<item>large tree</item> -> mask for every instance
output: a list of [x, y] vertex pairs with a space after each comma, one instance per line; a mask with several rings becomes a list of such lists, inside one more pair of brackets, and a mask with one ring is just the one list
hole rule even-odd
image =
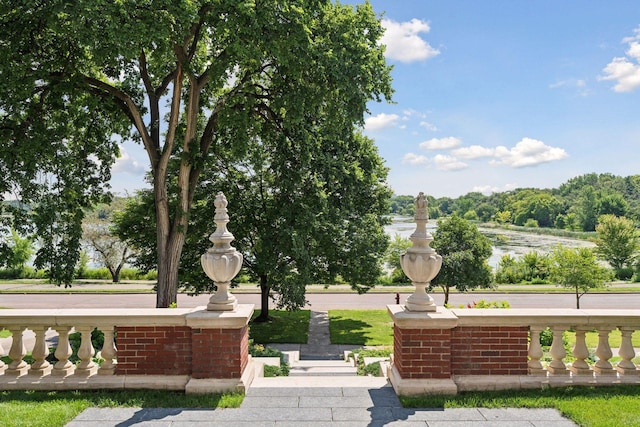
[[[338, 139], [328, 138], [332, 131], [319, 132], [315, 143], [309, 146], [291, 146], [283, 139], [263, 138], [268, 135], [263, 129], [261, 143], [248, 146], [241, 154], [223, 150], [217, 152], [213, 164], [208, 168], [196, 193], [197, 202], [192, 212], [179, 275], [180, 285], [190, 292], [210, 291], [212, 283], [203, 273], [198, 259], [212, 243], [207, 238], [214, 230], [213, 216], [215, 195], [222, 190], [228, 199], [230, 220], [228, 227], [235, 237], [233, 244], [244, 256], [244, 272], [259, 284], [262, 296], [260, 320], [267, 320], [269, 315], [269, 296], [273, 295], [279, 308], [296, 309], [305, 304], [305, 286], [311, 283], [331, 283], [339, 278], [351, 284], [356, 291], [363, 292], [373, 285], [381, 273], [381, 259], [389, 240], [383, 230], [384, 216], [388, 211], [389, 190], [384, 183], [387, 172], [372, 141], [356, 133]], [[118, 234], [144, 253], [137, 261], [145, 269], [155, 268], [153, 250], [147, 243], [152, 239], [153, 219], [151, 197], [142, 191], [117, 218]]]
[[439, 286], [443, 289], [445, 296], [444, 304], [448, 304], [450, 288], [454, 288], [462, 292], [480, 287], [485, 288], [490, 287], [493, 281], [493, 276], [491, 268], [488, 264], [488, 260], [492, 252], [492, 248], [490, 240], [478, 231], [477, 227], [473, 224], [455, 214], [447, 218], [438, 220], [438, 227], [433, 236], [434, 240], [431, 245], [442, 257], [442, 267], [439, 273], [431, 282], [431, 286]]
[[[22, 163], [29, 172], [54, 157], [65, 163], [53, 169], [62, 176], [52, 181], [66, 195], [61, 202], [43, 212], [42, 221], [58, 217], [48, 239], [55, 243], [59, 234], [71, 236], [59, 250], [47, 252], [76, 260], [83, 206], [94, 201], [83, 194], [99, 187], [118, 149], [113, 134], [141, 142], [149, 156], [156, 223], [156, 247], [158, 271], [157, 307], [165, 307], [176, 301], [179, 265], [198, 182], [210, 156], [224, 147], [252, 144], [254, 134], [243, 130], [261, 123], [274, 130], [292, 146], [304, 146], [313, 142], [313, 125], [320, 111], [331, 109], [324, 117], [337, 132], [362, 122], [367, 101], [390, 97], [390, 77], [379, 41], [383, 30], [369, 4], [354, 7], [321, 0], [307, 0], [129, 1], [90, 0], [33, 2], [25, 0], [1, 4], [0, 43], [2, 90], [0, 94], [3, 136], [14, 150], [28, 147], [35, 155]], [[83, 168], [95, 173], [76, 174]], [[68, 191], [66, 179], [74, 185]], [[59, 265], [49, 256], [48, 263]], [[85, 182], [96, 175], [96, 182]]]

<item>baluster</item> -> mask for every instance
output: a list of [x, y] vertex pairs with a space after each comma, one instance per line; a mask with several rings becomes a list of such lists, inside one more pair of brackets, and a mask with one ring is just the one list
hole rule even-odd
[[12, 342], [9, 354], [11, 361], [4, 375], [21, 376], [27, 373], [30, 366], [23, 359], [26, 354], [26, 350], [23, 341], [22, 333], [26, 328], [19, 326], [10, 326], [7, 328], [12, 334]]
[[624, 375], [629, 375], [638, 374], [639, 372], [632, 360], [635, 356], [635, 350], [632, 344], [632, 334], [636, 328], [628, 327], [619, 327], [621, 334], [621, 344], [619, 350], [619, 355], [622, 359], [616, 366], [617, 371]]
[[595, 353], [598, 359], [593, 368], [595, 372], [601, 375], [611, 375], [616, 373], [609, 360], [613, 355], [609, 344], [609, 334], [612, 328], [608, 327], [598, 328], [598, 345]]
[[85, 326], [76, 328], [81, 334], [81, 343], [78, 352], [78, 357], [80, 358], [80, 362], [76, 368], [75, 375], [89, 376], [94, 375], [97, 371], [98, 367], [92, 359], [95, 353], [95, 349], [93, 347], [91, 339], [91, 333], [94, 328], [90, 326]]
[[116, 358], [117, 356], [117, 349], [115, 345], [114, 334], [114, 327], [112, 326], [100, 327], [104, 334], [104, 343], [101, 352], [101, 356], [104, 361], [101, 365], [98, 371], [98, 374], [103, 375], [114, 375], [117, 362]]
[[74, 373], [75, 367], [73, 363], [68, 360], [72, 354], [72, 349], [69, 342], [69, 334], [73, 327], [61, 327], [57, 330], [59, 335], [58, 340], [58, 344], [54, 354], [58, 360], [55, 364], [52, 371], [52, 375], [64, 377]]
[[566, 368], [566, 366], [563, 361], [566, 355], [566, 351], [563, 344], [563, 333], [566, 328], [559, 326], [552, 326], [553, 338], [552, 345], [549, 352], [552, 357], [552, 360], [547, 367], [547, 370], [554, 375], [565, 375], [569, 372]]
[[576, 338], [575, 345], [572, 351], [574, 356], [576, 359], [569, 368], [574, 374], [581, 375], [593, 375], [591, 368], [585, 360], [590, 354], [586, 345], [586, 338], [585, 340], [586, 328], [578, 327], [575, 331], [575, 336]]
[[542, 348], [540, 342], [540, 333], [543, 328], [538, 326], [530, 326], [530, 338], [528, 355], [530, 359], [528, 362], [528, 370], [530, 375], [546, 375], [546, 371], [544, 369], [540, 360], [543, 354]]
[[45, 376], [51, 374], [52, 366], [46, 359], [49, 354], [49, 350], [47, 346], [45, 337], [46, 331], [49, 329], [46, 325], [32, 329], [36, 335], [34, 347], [32, 352], [32, 356], [35, 360], [30, 369], [29, 370], [29, 375]]
[[[7, 366], [0, 358], [0, 375], [2, 375], [7, 368]], [[2, 346], [1, 341], [0, 344], [0, 356], [3, 356], [4, 354], [4, 349]], [[2, 330], [1, 328], [0, 331]]]

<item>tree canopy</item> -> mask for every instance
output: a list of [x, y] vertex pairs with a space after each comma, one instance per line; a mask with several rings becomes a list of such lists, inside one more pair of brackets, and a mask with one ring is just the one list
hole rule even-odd
[[35, 262], [49, 266], [53, 279], [69, 283], [69, 266], [77, 261], [83, 208], [101, 200], [121, 140], [131, 139], [143, 145], [149, 157], [156, 224], [155, 242], [158, 268], [157, 306], [165, 307], [176, 301], [179, 263], [187, 234], [190, 214], [201, 177], [213, 155], [222, 150], [243, 151], [246, 145], [259, 143], [263, 132], [279, 136], [283, 146], [304, 147], [314, 143], [318, 129], [340, 135], [362, 123], [367, 101], [391, 98], [390, 76], [379, 41], [383, 30], [370, 5], [343, 5], [324, 0], [234, 0], [178, 2], [162, 1], [53, 0], [45, 2], [18, 1], [0, 4], [0, 76], [3, 82], [0, 92], [0, 136], [7, 147], [0, 155], [0, 172], [5, 176], [0, 195], [10, 190], [34, 206], [34, 219], [42, 245]]

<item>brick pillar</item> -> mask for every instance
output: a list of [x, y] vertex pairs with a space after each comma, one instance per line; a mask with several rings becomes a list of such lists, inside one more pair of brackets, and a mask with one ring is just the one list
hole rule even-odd
[[451, 378], [451, 329], [404, 329], [394, 325], [394, 364], [401, 377], [407, 379], [442, 378]]
[[203, 329], [197, 328], [192, 331], [193, 366], [192, 371], [192, 378], [198, 379], [207, 378], [240, 379], [248, 363], [248, 326], [239, 329]]
[[389, 305], [388, 310], [394, 322], [394, 355], [389, 377], [392, 384], [397, 393], [404, 395], [427, 394], [457, 394], [457, 387], [451, 377], [451, 345], [452, 329], [457, 325], [457, 317], [447, 309], [438, 306], [436, 312], [424, 312], [408, 311], [403, 305]]

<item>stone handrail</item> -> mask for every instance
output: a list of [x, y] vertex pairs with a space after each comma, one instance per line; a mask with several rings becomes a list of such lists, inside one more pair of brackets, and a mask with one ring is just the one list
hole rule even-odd
[[[11, 362], [6, 364], [0, 360], [0, 389], [17, 389], [40, 388], [46, 389], [81, 388], [171, 388], [204, 392], [227, 389], [236, 390], [250, 383], [252, 372], [248, 367], [250, 360], [247, 349], [248, 333], [248, 322], [253, 312], [253, 305], [238, 305], [234, 311], [208, 311], [203, 307], [184, 309], [173, 308], [161, 309], [53, 309], [31, 310], [0, 310], [0, 329], [7, 329], [13, 334], [10, 349], [0, 348], [0, 354], [8, 354]], [[104, 333], [104, 343], [101, 353], [102, 362], [100, 366], [93, 361], [95, 353], [90, 334], [96, 328]], [[74, 330], [82, 335], [77, 355], [80, 360], [77, 366], [68, 359], [73, 355], [68, 336]], [[24, 360], [27, 353], [22, 334], [27, 330], [32, 330], [36, 337], [31, 355], [35, 362], [29, 364]], [[47, 359], [50, 353], [45, 337], [49, 330], [57, 332], [58, 340], [54, 355], [57, 360], [53, 365]]]
[[[395, 325], [394, 362], [389, 376], [400, 394], [415, 394], [428, 392], [449, 393], [465, 390], [480, 390], [506, 388], [538, 388], [545, 385], [564, 386], [581, 384], [604, 385], [622, 383], [640, 384], [640, 369], [632, 362], [636, 355], [632, 342], [632, 333], [640, 329], [640, 310], [516, 309], [447, 309], [439, 307], [437, 313], [418, 313], [409, 311], [402, 305], [389, 305], [388, 309]], [[585, 342], [585, 333], [593, 330], [598, 332], [598, 343], [595, 353], [597, 360], [593, 365], [586, 362], [590, 354]], [[616, 329], [621, 331], [621, 343], [617, 352], [621, 360], [614, 365], [609, 361], [614, 354], [609, 343], [609, 333]], [[543, 364], [543, 351], [540, 341], [540, 333], [549, 327], [554, 337], [549, 349], [550, 361]], [[569, 364], [562, 338], [566, 330], [576, 331], [576, 342], [570, 353], [574, 360]]]

